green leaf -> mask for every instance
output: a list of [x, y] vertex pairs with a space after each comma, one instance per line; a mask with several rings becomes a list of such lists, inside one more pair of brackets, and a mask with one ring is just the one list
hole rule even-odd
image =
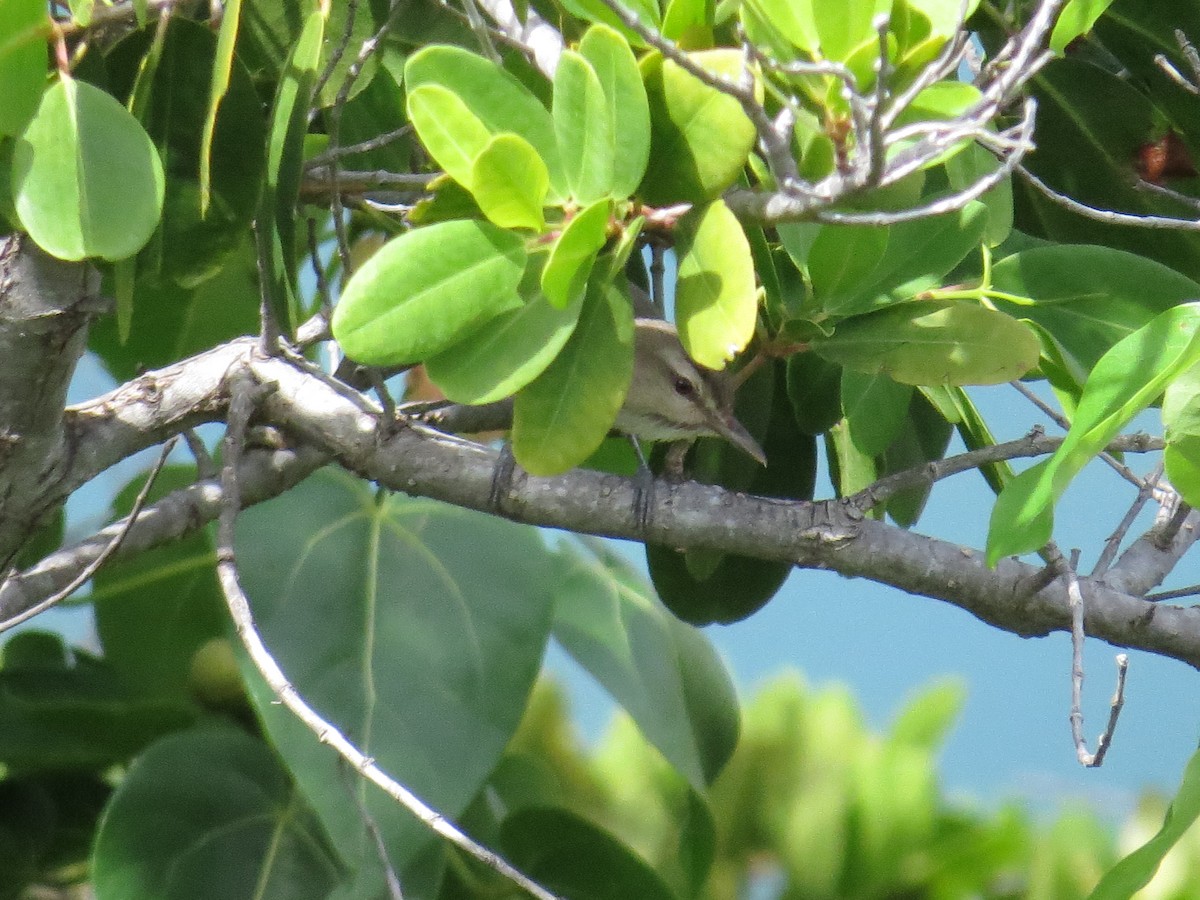
[[816, 353], [804, 352], [791, 355], [787, 361], [787, 394], [793, 406], [797, 425], [802, 433], [813, 435], [824, 433], [842, 418], [841, 395], [841, 368], [822, 359]]
[[493, 223], [503, 228], [523, 228], [540, 231], [545, 224], [542, 208], [547, 194], [549, 178], [545, 165], [529, 143], [516, 134], [500, 134], [491, 139], [475, 159], [472, 167], [470, 185], [473, 194], [481, 209]]
[[1049, 43], [1050, 50], [1061, 55], [1072, 41], [1088, 32], [1096, 21], [1114, 1], [1112, 0], [1071, 0], [1062, 9], [1054, 26]]
[[[437, 85], [457, 95], [466, 108], [492, 136], [506, 132], [515, 133], [530, 143], [544, 162], [549, 174], [551, 202], [560, 202], [567, 194], [567, 186], [551, 115], [537, 98], [514, 76], [488, 59], [458, 47], [439, 45], [425, 47], [408, 59], [405, 68], [404, 82], [410, 92], [424, 85]], [[419, 121], [413, 120], [424, 143], [425, 139]]]
[[144, 245], [158, 225], [164, 197], [164, 176], [160, 159], [148, 135], [136, 119], [110, 95], [85, 82], [64, 75], [45, 91], [34, 117], [13, 150], [13, 178], [15, 207], [22, 225], [41, 248], [62, 259], [75, 261], [90, 257], [114, 260], [130, 257]]
[[[901, 431], [884, 452], [882, 475], [905, 471], [943, 458], [954, 430], [953, 425], [919, 392], [913, 392]], [[931, 492], [932, 484], [926, 483], [900, 492], [889, 498], [886, 504], [886, 512], [900, 527], [909, 528], [916, 524]]]
[[173, 735], [156, 744], [133, 765], [120, 782], [102, 820], [92, 861], [92, 880], [97, 900], [203, 900], [244, 896], [252, 883], [263, 897], [325, 898], [343, 876], [342, 865], [274, 752], [263, 743], [225, 725]]
[[793, 258], [800, 267], [806, 265], [812, 282], [814, 296], [826, 310], [837, 311], [840, 307], [839, 298], [858, 295], [867, 276], [878, 266], [886, 251], [890, 232], [889, 227], [828, 225], [822, 227], [810, 246], [804, 259]]
[[[667, 205], [680, 202], [702, 203], [714, 199], [735, 181], [754, 144], [755, 130], [737, 100], [703, 83], [672, 62], [653, 52], [642, 61], [641, 68], [651, 112], [651, 150], [649, 164], [638, 191], [643, 200], [652, 205]], [[735, 81], [741, 77], [743, 60], [740, 50], [719, 49], [689, 54], [700, 67]]]
[[607, 273], [597, 273], [589, 283], [580, 317], [573, 334], [553, 362], [539, 377], [515, 396], [512, 446], [517, 462], [533, 475], [557, 475], [583, 462], [598, 448], [612, 426], [628, 390], [633, 368], [633, 313], [628, 299]]
[[611, 206], [610, 201], [602, 200], [583, 210], [572, 218], [555, 241], [541, 276], [541, 291], [553, 307], [563, 309], [581, 296], [598, 253], [606, 242]]
[[1084, 245], [1041, 246], [1015, 253], [999, 261], [992, 269], [992, 286], [995, 290], [1037, 301], [1030, 305], [996, 301], [998, 306], [1013, 315], [1027, 318], [1044, 327], [1077, 367], [1089, 372], [1104, 353], [1120, 340], [1150, 322], [1158, 314], [1185, 301], [1200, 297], [1200, 284], [1158, 262], [1115, 248]]
[[[240, 571], [262, 637], [297, 690], [385, 770], [441, 812], [454, 817], [466, 807], [492, 771], [517, 726], [542, 659], [553, 616], [553, 562], [536, 530], [433, 501], [385, 494], [339, 470], [325, 469], [279, 498], [244, 511], [238, 520], [237, 549]], [[356, 859], [369, 839], [358, 802], [364, 804], [398, 869], [429, 843], [430, 833], [392, 800], [357, 779], [345, 780], [343, 764], [283, 707], [244, 661], [252, 696], [264, 726], [345, 859]]]
[[492, 133], [457, 94], [437, 83], [429, 83], [410, 88], [407, 98], [408, 115], [425, 147], [445, 172], [465, 187], [471, 188], [473, 178], [473, 167], [475, 159], [489, 143]]
[[556, 894], [576, 900], [675, 900], [676, 896], [658, 874], [629, 848], [603, 829], [570, 811], [556, 808], [526, 808], [509, 817], [502, 825], [500, 836], [501, 847], [507, 860], [540, 885]]
[[711, 47], [713, 43], [713, 29], [716, 10], [715, 0], [669, 0], [665, 6], [661, 31], [663, 36], [672, 40], [683, 49], [687, 50]]
[[1120, 342], [1099, 360], [1085, 384], [1072, 425], [1065, 439], [1051, 458], [1025, 471], [1005, 487], [993, 509], [988, 539], [988, 563], [993, 567], [1001, 557], [1036, 550], [1049, 540], [1053, 529], [1053, 505], [1077, 473], [1116, 436], [1133, 417], [1161, 395], [1167, 385], [1180, 374], [1200, 362], [1200, 341], [1195, 338], [1200, 322], [1200, 304], [1189, 303], [1168, 310]]
[[296, 228], [296, 209], [303, 166], [303, 149], [327, 16], [318, 9], [307, 15], [302, 30], [292, 49], [275, 94], [267, 134], [266, 179], [260, 201], [255, 233], [258, 240], [258, 254], [264, 269], [265, 290], [280, 329], [287, 333], [298, 316], [298, 302]]
[[[645, 46], [643, 39], [624, 25], [618, 17], [600, 0], [562, 0], [563, 7], [574, 16], [595, 23], [607, 25], [614, 29], [628, 41], [637, 46]], [[635, 14], [643, 25], [657, 31], [661, 23], [658, 1], [654, 0], [631, 0], [623, 5]]]
[[453, 221], [416, 229], [391, 240], [355, 272], [347, 284], [332, 318], [332, 332], [348, 356], [367, 365], [390, 366], [420, 361], [450, 346], [493, 317], [522, 305], [517, 290], [525, 267], [526, 255], [521, 237], [488, 223], [475, 221]]
[[562, 545], [560, 579], [556, 589], [555, 638], [628, 712], [645, 736], [697, 791], [703, 792], [726, 764], [736, 745], [739, 726], [737, 697], [731, 679], [718, 654], [700, 632], [682, 623], [662, 605], [642, 576], [599, 542], [587, 542], [587, 553]]
[[812, 0], [748, 0], [742, 7], [741, 13], [753, 37], [755, 31], [767, 27], [777, 31], [797, 48], [814, 53], [820, 49], [820, 39]]
[[922, 689], [918, 695], [910, 700], [901, 711], [892, 725], [888, 737], [889, 743], [896, 746], [906, 746], [932, 753], [940, 748], [954, 724], [961, 714], [967, 700], [967, 687], [960, 678], [944, 678]]
[[135, 694], [119, 682], [110, 666], [81, 650], [69, 652], [58, 635], [26, 630], [13, 637], [4, 645], [3, 666], [0, 670], [0, 761], [9, 771], [86, 770], [100, 771], [127, 761], [157, 737], [191, 724], [196, 715], [195, 707], [172, 700]]
[[846, 0], [842, 3], [813, 2], [812, 14], [819, 37], [821, 53], [828, 60], [845, 61], [864, 45], [877, 41], [873, 21], [876, 16], [889, 10], [891, 5], [890, 0]]
[[612, 194], [614, 182], [615, 144], [614, 121], [599, 78], [587, 59], [572, 51], [563, 51], [554, 78], [553, 118], [558, 145], [571, 195], [577, 204], [586, 205]]
[[832, 336], [813, 338], [812, 349], [827, 359], [864, 374], [883, 373], [904, 384], [921, 385], [998, 384], [1018, 378], [1036, 366], [1041, 347], [1031, 329], [1005, 314], [965, 301], [920, 301], [901, 304], [842, 322]]
[[710, 369], [721, 369], [745, 347], [753, 336], [757, 315], [757, 295], [753, 262], [748, 241], [738, 221], [722, 200], [717, 200], [691, 213], [680, 223], [676, 248], [678, 263], [675, 303], [676, 319], [681, 341], [693, 359]]
[[843, 281], [847, 291], [822, 303], [822, 308], [831, 315], [852, 315], [911, 298], [941, 284], [942, 278], [981, 243], [989, 221], [986, 206], [974, 200], [959, 211], [889, 226], [886, 250], [876, 264], [854, 288], [847, 279]]
[[[999, 246], [1012, 232], [1014, 214], [1011, 176], [1007, 176], [978, 199], [987, 210], [987, 225], [983, 238], [989, 247]], [[964, 151], [953, 156], [945, 162], [946, 174], [952, 188], [957, 191], [965, 190], [982, 179], [993, 174], [1001, 164], [992, 154], [977, 143], [972, 143]]]
[[1166, 388], [1162, 409], [1162, 417], [1167, 445], [1164, 452], [1165, 469], [1171, 484], [1189, 504], [1196, 505], [1200, 500], [1200, 369], [1193, 367], [1180, 375]]
[[575, 329], [582, 305], [583, 292], [582, 287], [565, 308], [554, 307], [545, 297], [535, 297], [518, 309], [502, 314], [468, 337], [426, 360], [427, 373], [448, 398], [458, 403], [485, 404], [510, 396], [534, 380], [550, 365]]
[[883, 453], [897, 436], [907, 417], [912, 389], [911, 385], [898, 383], [885, 375], [843, 371], [840, 392], [850, 438], [856, 448], [865, 455], [875, 457]]
[[1123, 859], [1107, 873], [1089, 896], [1089, 900], [1126, 900], [1150, 882], [1166, 855], [1181, 839], [1200, 814], [1200, 750], [1192, 756], [1187, 764], [1179, 789], [1166, 813], [1161, 829], [1148, 841]]
[[18, 135], [23, 131], [37, 110], [47, 76], [46, 39], [49, 27], [46, 4], [40, 0], [5, 0], [0, 6], [0, 84], [4, 84], [5, 100], [0, 105], [0, 135]]
[[651, 133], [649, 103], [636, 60], [625, 38], [608, 26], [597, 24], [588, 29], [579, 45], [579, 54], [590, 63], [603, 89], [605, 112], [614, 144], [612, 195], [619, 199], [632, 195], [642, 180], [649, 160]]
[[849, 496], [874, 483], [879, 474], [874, 456], [859, 449], [851, 438], [847, 422], [843, 419], [826, 433], [825, 440], [831, 480], [839, 497]]

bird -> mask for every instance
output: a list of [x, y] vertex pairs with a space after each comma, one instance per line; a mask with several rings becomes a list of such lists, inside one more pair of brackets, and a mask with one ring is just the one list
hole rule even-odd
[[[638, 441], [680, 442], [708, 436], [723, 439], [765, 467], [767, 461], [763, 449], [736, 417], [734, 411], [735, 380], [731, 373], [705, 368], [691, 359], [680, 340], [675, 325], [660, 319], [644, 317], [635, 319], [633, 373], [628, 391], [614, 423], [614, 430]], [[443, 431], [468, 434], [509, 429], [512, 423], [512, 398], [480, 406], [450, 405], [424, 410], [420, 417], [428, 424]]]

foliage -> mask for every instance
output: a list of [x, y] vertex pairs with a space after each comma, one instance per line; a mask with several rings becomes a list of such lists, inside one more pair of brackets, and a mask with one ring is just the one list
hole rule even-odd
[[[182, 539], [119, 546], [92, 580], [94, 653], [35, 630], [7, 641], [0, 670], [0, 894], [20, 897], [27, 886], [89, 883], [98, 898], [382, 896], [396, 877], [412, 897], [506, 896], [509, 882], [450, 846], [343, 763], [294, 717], [240, 646], [216, 564], [235, 561], [260, 633], [293, 687], [380, 767], [549, 889], [573, 897], [737, 897], [755, 885], [780, 897], [985, 896], [1125, 896], [1151, 878], [1168, 851], [1190, 855], [1200, 769], [1193, 763], [1159, 833], [1121, 864], [1094, 821], [1068, 814], [1043, 831], [1009, 807], [989, 815], [952, 808], [938, 793], [933, 760], [961, 699], [953, 686], [933, 688], [876, 738], [846, 695], [780, 680], [741, 710], [727, 671], [699, 625], [737, 622], [769, 602], [797, 561], [944, 597], [1022, 635], [1070, 627], [1063, 612], [980, 611], [978, 581], [1052, 544], [1054, 506], [1070, 483], [1144, 409], [1162, 408], [1164, 466], [1180, 503], [1199, 504], [1200, 257], [1193, 217], [1200, 120], [1188, 81], [1200, 2], [1097, 1], [996, 3], [937, 0], [696, 0], [343, 3], [302, 0], [103, 4], [0, 3], [0, 206], [7, 254], [45, 252], [81, 286], [98, 272], [114, 314], [72, 309], [94, 355], [125, 387], [93, 409], [12, 414], [9, 399], [64, 395], [14, 365], [0, 385], [4, 463], [26, 443], [42, 468], [3, 473], [0, 554], [33, 576], [62, 547], [66, 495], [118, 459], [230, 412], [231, 380], [166, 419], [120, 415], [199, 379], [206, 352], [261, 329], [260, 350], [304, 373], [312, 420], [263, 419], [250, 447], [332, 460], [298, 485], [261, 490], [238, 516], [235, 555], [208, 529], [217, 501], [187, 520]], [[495, 479], [488, 497], [471, 496], [440, 457], [415, 474], [367, 457], [401, 433], [358, 388], [408, 368], [460, 405], [511, 400], [511, 451], [526, 474], [551, 478], [581, 467], [627, 472], [607, 439], [638, 376], [636, 335], [647, 297], [672, 318], [685, 354], [711, 378], [742, 383], [735, 415], [767, 452], [761, 469], [717, 440], [701, 440], [686, 461], [692, 480], [714, 486], [700, 538], [672, 543], [679, 521], [641, 523], [651, 582], [614, 549], [574, 535], [553, 539], [470, 506], [520, 516]], [[829, 554], [867, 536], [908, 539], [956, 431], [996, 498], [983, 567], [937, 579], [947, 548], [877, 567]], [[1070, 426], [1049, 457], [1014, 476], [967, 390], [1021, 380], [1045, 382]], [[579, 752], [553, 690], [535, 685], [552, 638], [616, 699], [626, 714], [593, 756]], [[149, 499], [157, 510], [213, 489], [213, 462], [193, 440], [198, 465], [162, 472]], [[773, 546], [721, 511], [738, 491], [761, 497], [783, 524]], [[1088, 617], [1111, 640], [1136, 645], [1164, 605]], [[26, 342], [54, 327], [23, 307], [0, 324]], [[318, 400], [331, 386], [374, 426], [350, 428]], [[1158, 652], [1200, 661], [1165, 610]], [[1116, 215], [1085, 214], [1056, 194], [1169, 226], [1152, 235]], [[592, 534], [626, 531], [548, 513], [530, 520]], [[835, 504], [813, 506], [822, 447]], [[1186, 875], [1160, 875], [1180, 897], [1198, 888], [1193, 859]], [[25, 431], [46, 420], [57, 444], [42, 454]], [[1023, 598], [1036, 570], [990, 593]], [[68, 444], [99, 419], [110, 429], [91, 445]], [[977, 72], [963, 71], [968, 34], [984, 57]], [[675, 282], [663, 290], [662, 253], [671, 254]], [[413, 418], [408, 435], [445, 449]], [[1096, 591], [1137, 582], [1096, 574]], [[140, 478], [114, 504], [127, 516]], [[350, 361], [324, 370], [323, 348]], [[1167, 574], [1155, 569], [1134, 604]]]

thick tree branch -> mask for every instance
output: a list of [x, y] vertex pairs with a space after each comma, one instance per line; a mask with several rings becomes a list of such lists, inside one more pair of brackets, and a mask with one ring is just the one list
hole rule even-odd
[[[625, 478], [582, 470], [551, 479], [517, 474], [499, 512], [514, 520], [586, 533], [657, 542], [674, 547], [719, 549], [868, 579], [959, 606], [992, 625], [1027, 637], [1071, 628], [1066, 586], [1059, 580], [1038, 582], [1043, 569], [1008, 559], [991, 571], [978, 550], [902, 530], [865, 517], [855, 504], [841, 501], [791, 502], [749, 496], [694, 483], [656, 485], [650, 529], [643, 535], [633, 513], [636, 484]], [[90, 464], [110, 463], [202, 418], [220, 418], [227, 404], [227, 380], [240, 371], [276, 388], [262, 404], [262, 422], [279, 427], [303, 445], [315, 447], [354, 472], [396, 490], [488, 512], [496, 451], [416, 425], [385, 434], [369, 410], [284, 360], [260, 358], [249, 340], [233, 343], [164, 370], [150, 373], [70, 414], [74, 437], [99, 448], [83, 456]], [[1150, 547], [1151, 538], [1137, 542], [1103, 581], [1089, 582], [1088, 633], [1116, 645], [1147, 650], [1200, 666], [1200, 611], [1153, 603], [1111, 587], [1119, 578], [1146, 591], [1197, 538], [1196, 528], [1185, 525], [1165, 548]], [[208, 484], [190, 490], [209, 499], [186, 505], [192, 529], [216, 517], [218, 488]], [[161, 504], [144, 511], [121, 553], [144, 548]], [[1134, 552], [1147, 561], [1149, 575], [1133, 572]], [[0, 612], [12, 609], [6, 592], [0, 592]], [[75, 469], [71, 481], [83, 480], [84, 471]], [[182, 533], [177, 524], [163, 539]]]

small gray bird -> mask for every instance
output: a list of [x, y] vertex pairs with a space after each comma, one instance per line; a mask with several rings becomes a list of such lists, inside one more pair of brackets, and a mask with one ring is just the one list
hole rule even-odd
[[[767, 457], [761, 447], [734, 415], [734, 381], [730, 374], [701, 367], [688, 356], [673, 325], [660, 319], [638, 318], [635, 322], [635, 340], [633, 376], [627, 395], [614, 424], [615, 430], [640, 440], [653, 441], [678, 441], [706, 437], [721, 437], [765, 466]], [[454, 433], [470, 433], [508, 429], [512, 423], [512, 399], [484, 406], [451, 406], [426, 412], [422, 417], [436, 428]]]

